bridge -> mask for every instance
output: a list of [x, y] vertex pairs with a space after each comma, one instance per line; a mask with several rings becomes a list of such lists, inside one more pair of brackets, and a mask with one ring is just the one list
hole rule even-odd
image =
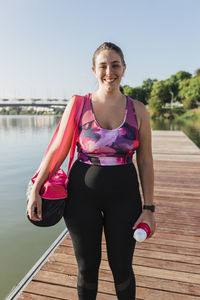
[[54, 110], [64, 110], [68, 102], [68, 99], [49, 99], [51, 98], [46, 99], [34, 98], [26, 99], [22, 98], [16, 99], [1, 99], [0, 97], [0, 108], [7, 107], [43, 107], [50, 108]]
[[0, 107], [4, 107], [15, 106], [13, 107], [20, 106], [33, 106], [44, 107], [61, 106], [65, 106], [67, 105], [68, 99], [49, 99], [51, 98], [46, 99], [34, 98], [26, 99], [22, 98], [16, 99], [1, 99], [0, 97]]

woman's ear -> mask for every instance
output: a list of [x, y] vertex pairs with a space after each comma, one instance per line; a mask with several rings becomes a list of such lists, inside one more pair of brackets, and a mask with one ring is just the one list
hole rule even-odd
[[96, 77], [96, 71], [94, 66], [93, 65], [92, 70]]

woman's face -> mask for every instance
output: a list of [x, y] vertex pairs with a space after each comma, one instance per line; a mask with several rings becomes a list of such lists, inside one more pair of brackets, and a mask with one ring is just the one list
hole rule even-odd
[[112, 50], [103, 50], [96, 56], [95, 63], [95, 67], [93, 67], [93, 70], [97, 79], [99, 84], [99, 88], [104, 88], [107, 92], [111, 92], [116, 89], [119, 89], [120, 84], [121, 80], [122, 77], [126, 68], [126, 66], [122, 64], [121, 58], [119, 54], [116, 51]]

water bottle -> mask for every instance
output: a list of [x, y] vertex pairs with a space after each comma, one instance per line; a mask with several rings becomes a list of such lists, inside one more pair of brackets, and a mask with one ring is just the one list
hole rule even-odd
[[141, 222], [143, 223], [138, 224], [135, 229], [134, 233], [134, 237], [136, 241], [141, 242], [142, 242], [147, 238], [150, 236], [151, 232], [149, 225], [147, 223]]

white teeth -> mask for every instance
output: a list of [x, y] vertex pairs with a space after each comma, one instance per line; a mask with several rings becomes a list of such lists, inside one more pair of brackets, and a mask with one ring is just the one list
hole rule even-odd
[[108, 83], [109, 81], [109, 83], [114, 81], [116, 79], [105, 79]]

